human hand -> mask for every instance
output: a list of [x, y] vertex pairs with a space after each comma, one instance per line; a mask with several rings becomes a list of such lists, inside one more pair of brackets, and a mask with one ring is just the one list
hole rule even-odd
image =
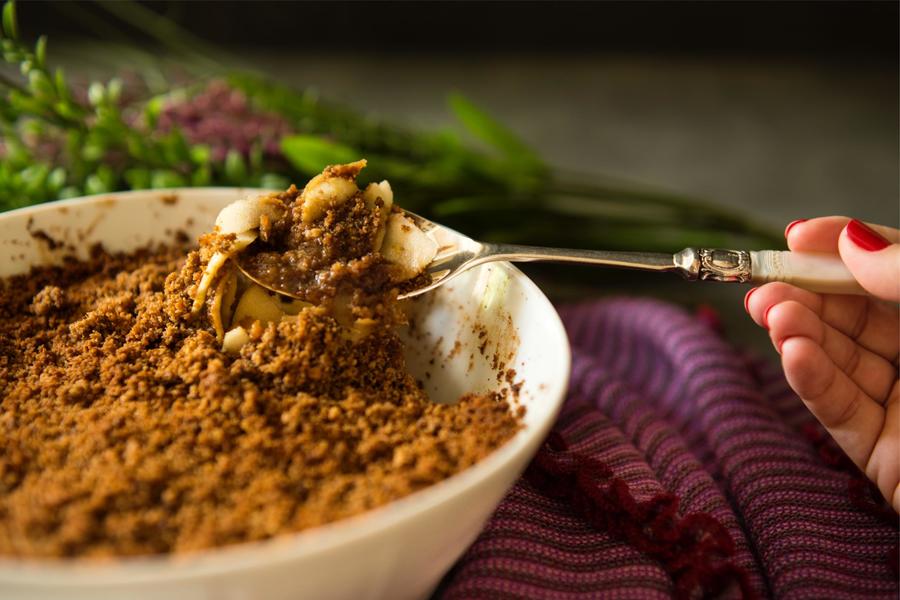
[[788, 383], [851, 459], [876, 485], [895, 510], [900, 512], [900, 388], [898, 384], [898, 354], [900, 350], [900, 314], [896, 303], [900, 301], [900, 231], [886, 227], [871, 226], [843, 217], [826, 217], [791, 223], [785, 233], [791, 251], [837, 253], [860, 284], [875, 297], [817, 294], [782, 283], [770, 283], [750, 291], [745, 298], [745, 307], [755, 322], [768, 330], [772, 341], [779, 353]]

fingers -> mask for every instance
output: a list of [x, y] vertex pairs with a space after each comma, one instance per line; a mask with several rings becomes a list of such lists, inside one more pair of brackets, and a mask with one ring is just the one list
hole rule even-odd
[[[745, 306], [755, 321], [767, 328], [782, 357], [782, 363], [788, 382], [846, 453], [871, 479], [896, 510], [900, 511], [900, 390], [896, 367], [900, 343], [900, 316], [896, 305], [888, 305], [872, 298], [816, 294], [784, 284], [772, 283], [753, 290], [745, 297]], [[876, 297], [889, 302], [900, 302], [900, 230], [867, 224], [845, 217], [827, 217], [791, 223], [784, 233], [792, 251], [837, 253], [860, 284]]]
[[802, 252], [812, 252], [837, 253], [838, 249], [837, 243], [840, 233], [849, 221], [849, 217], [833, 216], [797, 221], [789, 225], [785, 232], [786, 241], [790, 250]]
[[767, 315], [770, 336], [776, 348], [780, 348], [785, 340], [792, 337], [803, 337], [811, 340], [821, 347], [834, 365], [843, 372], [866, 394], [877, 402], [884, 403], [896, 381], [896, 372], [892, 364], [880, 356], [862, 347], [857, 343], [825, 323], [810, 309], [797, 301], [786, 301], [775, 305]]
[[884, 426], [885, 409], [869, 397], [834, 364], [823, 348], [810, 339], [803, 337], [792, 337], [783, 341], [781, 350], [783, 367], [789, 384], [855, 464], [864, 470]]
[[840, 234], [838, 246], [841, 258], [857, 280], [865, 289], [879, 298], [893, 302], [900, 302], [900, 244], [892, 242], [889, 238], [882, 234], [883, 229], [878, 231], [859, 221], [851, 220]]
[[772, 307], [782, 302], [791, 301], [799, 302], [817, 314], [821, 320], [858, 343], [866, 349], [884, 358], [891, 363], [896, 363], [898, 356], [898, 338], [900, 338], [900, 315], [895, 307], [861, 296], [822, 295], [800, 289], [784, 283], [770, 283], [750, 291], [745, 299], [745, 305], [749, 313], [756, 323], [767, 328], [766, 313]]
[[[838, 253], [838, 238], [851, 219], [843, 216], [830, 216], [792, 222], [787, 228], [785, 234], [789, 249], [801, 252], [815, 252]], [[895, 243], [900, 242], [900, 232], [888, 227], [869, 225], [876, 231], [890, 241]]]

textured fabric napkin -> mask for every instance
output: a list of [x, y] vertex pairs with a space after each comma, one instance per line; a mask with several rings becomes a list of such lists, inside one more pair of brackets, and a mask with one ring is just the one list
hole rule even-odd
[[712, 320], [657, 301], [622, 298], [561, 308], [573, 349], [573, 369], [569, 396], [553, 432], [523, 477], [508, 494], [473, 545], [443, 581], [435, 596], [444, 599], [499, 598], [688, 598], [711, 597], [804, 598], [898, 598], [898, 518], [821, 429], [786, 384], [777, 364], [750, 359], [721, 339]]

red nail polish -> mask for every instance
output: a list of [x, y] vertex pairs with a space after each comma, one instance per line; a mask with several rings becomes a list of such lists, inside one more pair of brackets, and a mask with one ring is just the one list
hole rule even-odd
[[789, 336], [784, 338], [777, 342], [776, 346], [776, 350], [779, 355], [782, 355], [783, 344], [789, 339], [794, 336]]
[[846, 225], [846, 230], [848, 237], [856, 246], [867, 251], [879, 251], [891, 245], [889, 241], [859, 220], [853, 219]]
[[791, 229], [792, 228], [796, 225], [804, 222], [808, 220], [806, 219], [799, 219], [793, 221], [787, 225], [786, 229], [785, 227], [784, 235], [786, 239]]
[[765, 311], [762, 319], [764, 328], [767, 330], [769, 329], [768, 320], [768, 315], [769, 313], [775, 305], [770, 305]]
[[744, 298], [744, 303], [745, 313], [746, 311], [749, 315], [749, 302], [750, 296], [759, 288], [755, 287], [749, 290], [746, 294]]

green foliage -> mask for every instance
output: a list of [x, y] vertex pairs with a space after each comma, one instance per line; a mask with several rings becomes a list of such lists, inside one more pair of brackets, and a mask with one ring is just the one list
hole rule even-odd
[[449, 99], [450, 106], [455, 116], [466, 128], [473, 135], [499, 151], [509, 163], [510, 167], [520, 171], [528, 172], [543, 168], [541, 161], [527, 145], [523, 142], [509, 129], [495, 120], [488, 114], [459, 93], [452, 93]]
[[15, 3], [11, 1], [5, 4], [3, 8], [2, 15], [3, 32], [6, 37], [14, 39], [18, 37], [18, 28], [17, 24]]
[[281, 140], [281, 149], [285, 157], [299, 172], [311, 176], [321, 171], [325, 166], [351, 162], [363, 157], [360, 152], [349, 147], [323, 138], [309, 135], [293, 135], [285, 137]]

